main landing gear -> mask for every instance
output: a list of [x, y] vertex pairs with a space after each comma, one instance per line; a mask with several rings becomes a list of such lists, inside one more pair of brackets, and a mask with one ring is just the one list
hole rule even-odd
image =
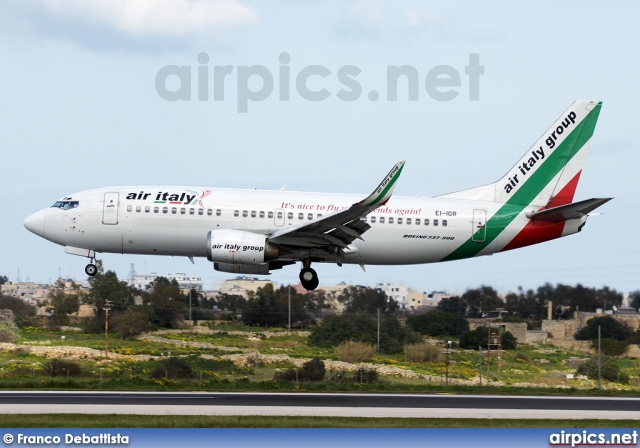
[[310, 261], [306, 258], [303, 262], [303, 267], [300, 273], [299, 278], [302, 285], [305, 289], [310, 291], [316, 289], [319, 284], [319, 280], [316, 271], [310, 267]]
[[96, 275], [97, 271], [97, 267], [94, 263], [94, 259], [91, 259], [91, 261], [85, 268], [85, 272], [88, 276], [92, 277]]

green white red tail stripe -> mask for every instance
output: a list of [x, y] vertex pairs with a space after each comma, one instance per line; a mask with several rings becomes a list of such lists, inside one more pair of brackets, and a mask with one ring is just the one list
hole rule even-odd
[[601, 108], [601, 102], [585, 101], [575, 101], [507, 174], [497, 182], [493, 184], [444, 196], [449, 198], [483, 200], [504, 204], [488, 219], [482, 231], [485, 238], [473, 238], [472, 236], [442, 260], [445, 261], [481, 255], [483, 251], [490, 253], [513, 248], [562, 236], [565, 227], [563, 222], [556, 226], [541, 225], [533, 232], [534, 225], [527, 220], [520, 219], [524, 212], [536, 211], [546, 207], [562, 205], [570, 202], [574, 195], [586, 154]]

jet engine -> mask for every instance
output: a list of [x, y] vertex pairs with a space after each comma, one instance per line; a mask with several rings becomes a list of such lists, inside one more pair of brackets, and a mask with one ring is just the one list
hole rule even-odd
[[280, 248], [277, 244], [269, 242], [266, 235], [244, 231], [225, 229], [209, 231], [207, 239], [207, 257], [209, 261], [214, 262], [227, 264], [258, 265], [264, 264], [270, 260], [274, 260], [283, 255], [291, 253]]

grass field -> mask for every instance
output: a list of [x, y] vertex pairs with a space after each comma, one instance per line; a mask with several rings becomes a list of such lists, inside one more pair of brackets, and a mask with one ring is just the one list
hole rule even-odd
[[327, 417], [289, 417], [245, 416], [158, 416], [136, 415], [96, 415], [74, 414], [0, 414], [1, 426], [7, 428], [24, 428], [37, 427], [60, 428], [64, 427], [85, 428], [262, 428], [550, 428], [554, 427], [567, 428], [633, 428], [638, 426], [638, 421], [632, 420], [532, 420], [498, 419], [431, 419], [409, 418], [349, 418]]

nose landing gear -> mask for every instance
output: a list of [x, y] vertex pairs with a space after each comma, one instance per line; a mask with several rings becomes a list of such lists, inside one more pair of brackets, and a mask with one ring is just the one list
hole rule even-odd
[[92, 277], [96, 275], [97, 271], [97, 267], [94, 263], [94, 259], [91, 259], [91, 261], [85, 268], [85, 272], [88, 276]]

